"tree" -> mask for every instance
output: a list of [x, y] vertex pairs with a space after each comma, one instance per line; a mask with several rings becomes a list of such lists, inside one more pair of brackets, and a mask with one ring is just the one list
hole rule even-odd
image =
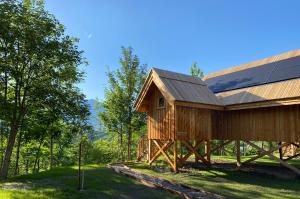
[[5, 154], [1, 170], [1, 178], [7, 178], [8, 170], [14, 145], [16, 138], [24, 119], [37, 109], [48, 111], [51, 102], [56, 101], [55, 105], [60, 104], [66, 108], [63, 111], [73, 106], [71, 101], [65, 98], [68, 96], [79, 92], [74, 85], [82, 79], [83, 73], [79, 71], [78, 66], [84, 63], [82, 53], [76, 45], [77, 39], [65, 35], [63, 25], [58, 22], [53, 15], [44, 10], [42, 1], [37, 1], [34, 3], [28, 0], [23, 3], [18, 1], [8, 0], [0, 2], [0, 101], [1, 119], [6, 121], [9, 125], [9, 132]]
[[122, 56], [120, 59], [120, 68], [113, 72], [107, 72], [108, 80], [108, 86], [105, 91], [105, 99], [102, 104], [103, 104], [104, 111], [99, 114], [100, 120], [101, 120], [106, 132], [117, 134], [119, 138], [120, 147], [122, 148], [122, 144], [123, 140], [122, 137], [125, 133], [127, 140], [127, 156], [128, 160], [131, 160], [132, 139], [134, 133], [140, 132], [143, 126], [145, 126], [146, 116], [144, 113], [139, 113], [134, 110], [133, 104], [142, 86], [146, 76], [146, 66], [140, 64], [139, 58], [133, 54], [133, 51], [131, 47], [127, 48], [122, 47]]
[[190, 74], [195, 77], [198, 77], [202, 79], [204, 76], [203, 72], [201, 70], [197, 65], [197, 62], [194, 62], [190, 69]]

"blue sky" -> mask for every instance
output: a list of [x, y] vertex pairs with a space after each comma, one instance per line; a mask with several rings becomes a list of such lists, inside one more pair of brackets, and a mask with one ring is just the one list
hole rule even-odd
[[86, 80], [79, 86], [89, 99], [97, 97], [103, 99], [106, 78], [105, 74], [108, 66], [113, 69], [119, 66], [118, 61], [121, 53], [120, 46], [130, 46], [134, 48], [134, 52], [139, 56], [142, 63], [148, 64], [149, 68], [153, 66], [182, 73], [189, 73], [190, 66], [196, 61], [205, 74], [236, 65], [249, 62], [295, 49], [300, 48], [300, 28], [299, 24], [300, 14], [300, 1], [250, 0], [252, 1], [214, 0], [205, 1], [195, 0], [180, 1], [176, 0], [97, 0], [46, 0], [46, 9], [55, 15], [59, 21], [65, 25], [67, 34], [80, 39], [79, 45], [81, 49], [85, 51], [84, 55], [89, 60], [89, 65], [86, 69], [87, 74]]

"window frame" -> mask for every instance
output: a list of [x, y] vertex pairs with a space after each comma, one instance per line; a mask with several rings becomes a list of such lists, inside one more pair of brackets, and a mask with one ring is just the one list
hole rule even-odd
[[[164, 109], [166, 106], [166, 102], [164, 97], [162, 96], [161, 95], [158, 99], [157, 104], [157, 109]], [[161, 107], [161, 98], [163, 100], [163, 104]]]

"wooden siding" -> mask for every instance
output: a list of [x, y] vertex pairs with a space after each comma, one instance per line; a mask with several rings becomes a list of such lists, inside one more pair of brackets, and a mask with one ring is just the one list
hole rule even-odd
[[165, 101], [165, 107], [163, 108], [159, 108], [158, 106], [158, 102], [159, 98], [163, 96], [156, 86], [154, 85], [153, 85], [149, 94], [149, 100], [148, 98], [149, 103], [148, 122], [148, 139], [154, 139], [167, 140], [174, 139], [175, 124], [174, 109], [172, 104], [166, 100]]
[[230, 111], [222, 111], [214, 112], [213, 121], [213, 128], [212, 139], [229, 140], [234, 140], [239, 139], [244, 140], [263, 141], [267, 141], [300, 142], [300, 105], [288, 105], [290, 106], [273, 107], [257, 109], [253, 109]]
[[211, 139], [211, 132], [212, 127], [211, 118], [211, 110], [205, 109], [194, 108], [182, 106], [176, 106], [176, 115], [177, 135], [177, 139], [180, 140], [194, 140]]

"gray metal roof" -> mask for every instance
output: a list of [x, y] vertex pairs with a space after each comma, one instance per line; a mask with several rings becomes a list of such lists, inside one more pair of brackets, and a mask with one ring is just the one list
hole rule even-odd
[[197, 103], [222, 106], [223, 105], [220, 99], [219, 99], [210, 91], [205, 83], [199, 78], [188, 75], [173, 72], [155, 68], [151, 69], [157, 74], [164, 85], [176, 101], [180, 101], [187, 102]]

